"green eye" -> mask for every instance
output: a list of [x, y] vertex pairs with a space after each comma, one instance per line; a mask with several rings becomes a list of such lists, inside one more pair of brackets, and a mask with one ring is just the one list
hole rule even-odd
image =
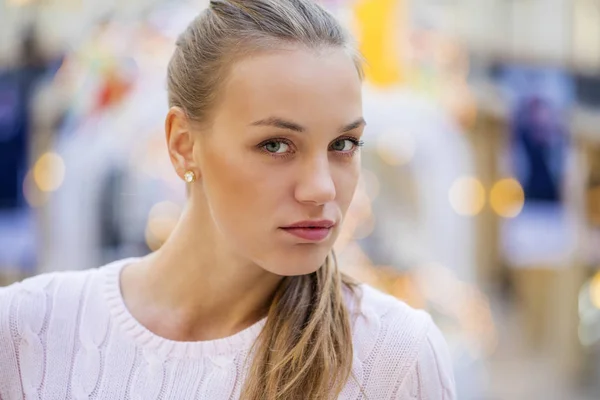
[[351, 140], [347, 139], [342, 139], [334, 142], [331, 146], [333, 150], [338, 151], [350, 151], [354, 145], [354, 144]]
[[279, 149], [280, 147], [280, 143], [278, 142], [270, 142], [265, 145], [265, 149], [270, 152], [276, 153]]
[[278, 141], [272, 141], [265, 144], [264, 147], [265, 150], [270, 153], [284, 153], [288, 150], [289, 146], [285, 143]]

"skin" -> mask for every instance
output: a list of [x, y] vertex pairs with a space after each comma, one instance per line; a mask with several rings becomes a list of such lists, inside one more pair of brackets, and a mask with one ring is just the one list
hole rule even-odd
[[[138, 262], [125, 267], [121, 277], [121, 288], [126, 305], [137, 320], [157, 335], [174, 340], [187, 341], [210, 340], [229, 336], [249, 326], [265, 316], [272, 297], [282, 277], [312, 273], [322, 265], [337, 238], [343, 218], [352, 200], [360, 173], [360, 151], [357, 145], [363, 131], [361, 83], [351, 57], [341, 49], [325, 49], [318, 52], [298, 48], [280, 50], [243, 59], [233, 65], [210, 117], [211, 121], [203, 129], [189, 122], [182, 111], [175, 107], [169, 110], [165, 125], [169, 154], [177, 174], [181, 177], [190, 169], [198, 179], [191, 184], [189, 200], [178, 226], [161, 249]], [[300, 221], [325, 219], [336, 222], [327, 238], [317, 243], [298, 238], [280, 228]]]

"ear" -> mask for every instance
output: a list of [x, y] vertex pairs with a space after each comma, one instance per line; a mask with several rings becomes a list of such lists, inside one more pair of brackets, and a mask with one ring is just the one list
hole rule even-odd
[[180, 178], [184, 180], [184, 175], [187, 171], [192, 170], [198, 178], [200, 173], [193, 157], [193, 150], [195, 139], [190, 129], [190, 124], [188, 118], [183, 110], [179, 107], [171, 107], [166, 117], [165, 124], [165, 130], [169, 156], [174, 167]]

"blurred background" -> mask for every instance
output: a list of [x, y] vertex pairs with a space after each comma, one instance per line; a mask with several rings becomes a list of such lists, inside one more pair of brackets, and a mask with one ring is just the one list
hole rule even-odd
[[[460, 400], [600, 399], [600, 0], [321, 0], [353, 32], [368, 62], [364, 101], [367, 128], [362, 180], [336, 248], [345, 271], [432, 314], [450, 344]], [[185, 198], [185, 187], [173, 172], [164, 146], [163, 120], [166, 113], [165, 70], [176, 36], [208, 1], [142, 0], [0, 0], [0, 286], [43, 272], [92, 268], [119, 258], [142, 255], [161, 247], [176, 223]]]

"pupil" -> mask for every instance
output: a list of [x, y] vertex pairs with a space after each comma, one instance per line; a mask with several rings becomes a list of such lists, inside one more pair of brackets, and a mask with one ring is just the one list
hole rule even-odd
[[271, 143], [267, 143], [266, 147], [269, 152], [276, 152], [278, 151], [280, 147], [280, 143], [276, 142], [269, 142]]

